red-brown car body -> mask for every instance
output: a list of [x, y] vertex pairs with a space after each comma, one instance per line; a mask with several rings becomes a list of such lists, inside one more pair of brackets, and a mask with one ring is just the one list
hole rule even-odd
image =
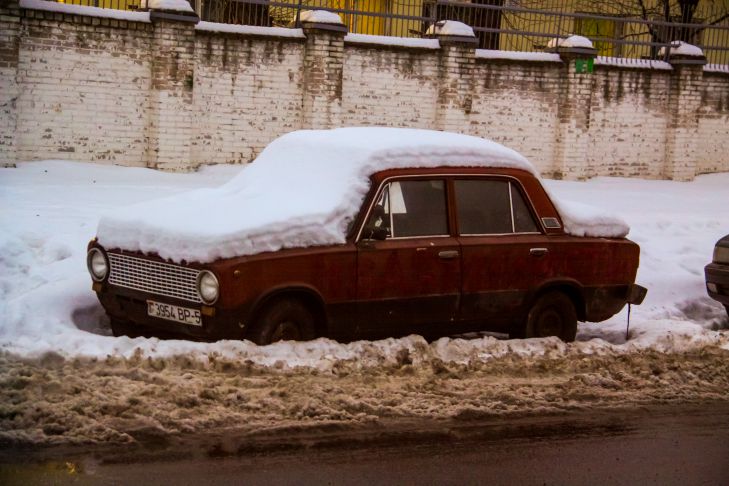
[[[277, 299], [294, 299], [304, 304], [314, 316], [317, 335], [342, 340], [421, 334], [429, 337], [484, 330], [523, 335], [523, 325], [531, 308], [540, 296], [557, 290], [570, 298], [580, 321], [603, 321], [618, 312], [629, 301], [639, 262], [639, 246], [626, 238], [598, 238], [570, 236], [564, 230], [560, 215], [538, 179], [525, 169], [445, 167], [428, 169], [397, 169], [375, 173], [371, 178], [371, 188], [349, 230], [345, 244], [290, 249], [224, 259], [209, 263], [183, 262], [182, 267], [213, 271], [219, 282], [220, 296], [212, 306], [110, 283], [109, 278], [93, 283], [97, 295], [112, 321], [122, 321], [147, 328], [154, 328], [206, 340], [247, 338], [266, 306]], [[447, 203], [447, 234], [409, 238], [372, 239], [365, 234], [365, 225], [382, 190], [390, 182], [410, 180], [443, 180]], [[454, 180], [510, 180], [524, 199], [538, 231], [508, 234], [460, 235]], [[201, 310], [201, 325], [190, 325], [148, 315], [148, 300]], [[164, 262], [158, 256], [106, 248], [104, 253], [130, 256], [147, 261]], [[101, 247], [94, 240], [88, 248]]]

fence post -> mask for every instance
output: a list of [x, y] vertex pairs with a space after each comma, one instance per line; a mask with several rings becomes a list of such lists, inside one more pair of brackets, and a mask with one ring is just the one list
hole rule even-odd
[[701, 92], [703, 73], [703, 67], [707, 61], [700, 49], [686, 44], [670, 50], [669, 61], [674, 69], [671, 75], [668, 114], [670, 122], [667, 132], [666, 149], [666, 158], [664, 168], [664, 177], [668, 179], [683, 181], [691, 180], [695, 177], [697, 168], [697, 150], [699, 127], [699, 109], [701, 105]]
[[192, 104], [194, 64], [195, 32], [194, 27], [200, 19], [192, 10], [186, 0], [168, 0], [162, 10], [151, 10], [150, 17], [154, 26], [153, 41], [150, 47], [150, 63], [152, 79], [149, 101], [149, 116], [146, 136], [148, 145], [147, 154], [147, 166], [165, 170], [191, 170], [195, 168], [191, 158], [191, 145], [194, 115]]
[[303, 72], [303, 107], [302, 116], [303, 128], [318, 129], [337, 127], [341, 125], [342, 121], [341, 115], [344, 54], [344, 38], [347, 32], [347, 28], [341, 21], [338, 15], [316, 10], [314, 14], [322, 13], [319, 17], [315, 15], [302, 18], [302, 27], [306, 37]]
[[559, 41], [552, 51], [558, 53], [564, 64], [558, 99], [558, 120], [557, 139], [553, 175], [557, 179], [580, 180], [586, 179], [590, 174], [588, 163], [589, 126], [593, 80], [592, 76], [594, 59], [597, 52], [588, 39], [574, 35], [572, 43]]
[[475, 67], [475, 49], [478, 41], [470, 27], [462, 23], [454, 21], [438, 21], [428, 29], [428, 36], [438, 39], [441, 47], [438, 64], [438, 90], [435, 129], [465, 133], [469, 133], [470, 129], [469, 119], [472, 108], [473, 96], [473, 75]]
[[0, 88], [0, 138], [0, 167], [13, 166], [16, 161], [16, 145], [15, 140], [17, 128], [17, 101], [20, 94], [20, 87], [18, 83], [18, 73], [21, 21], [19, 5], [17, 0], [0, 0]]

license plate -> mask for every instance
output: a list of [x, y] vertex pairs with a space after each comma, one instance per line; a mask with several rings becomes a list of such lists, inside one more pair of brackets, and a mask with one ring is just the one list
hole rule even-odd
[[148, 315], [154, 317], [196, 326], [202, 326], [200, 310], [188, 308], [152, 301], [147, 301], [147, 307]]

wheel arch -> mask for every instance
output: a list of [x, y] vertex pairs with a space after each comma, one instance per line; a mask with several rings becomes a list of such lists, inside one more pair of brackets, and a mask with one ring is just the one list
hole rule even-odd
[[587, 312], [586, 305], [586, 301], [583, 289], [578, 281], [570, 279], [561, 279], [547, 282], [538, 287], [535, 291], [530, 294], [525, 307], [525, 313], [527, 314], [541, 296], [553, 291], [558, 291], [563, 293], [569, 297], [573, 304], [579, 321], [585, 321]]
[[255, 303], [250, 314], [249, 322], [246, 328], [251, 329], [259, 319], [261, 315], [268, 307], [276, 302], [288, 299], [297, 300], [303, 303], [311, 312], [314, 318], [316, 335], [318, 337], [326, 336], [328, 333], [328, 320], [324, 300], [319, 292], [314, 288], [310, 286], [301, 284], [292, 284], [273, 289], [260, 297]]

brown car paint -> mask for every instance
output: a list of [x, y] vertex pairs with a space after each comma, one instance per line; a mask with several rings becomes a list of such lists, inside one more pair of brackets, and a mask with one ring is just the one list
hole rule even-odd
[[[537, 177], [521, 169], [448, 167], [431, 169], [396, 169], [373, 174], [372, 185], [343, 245], [288, 249], [220, 260], [207, 264], [185, 263], [188, 267], [211, 270], [220, 282], [220, 296], [215, 305], [204, 309], [202, 328], [146, 316], [146, 301], [150, 299], [186, 307], [202, 308], [187, 302], [111, 285], [105, 281], [94, 286], [109, 317], [202, 339], [245, 338], [264, 305], [277, 297], [294, 296], [304, 301], [317, 319], [317, 334], [343, 340], [405, 335], [415, 333], [431, 336], [478, 330], [509, 331], [522, 322], [537, 296], [549, 289], [560, 289], [572, 298], [580, 320], [597, 321], [609, 318], [624, 306], [638, 269], [639, 246], [627, 239], [576, 237], [565, 234], [563, 228], [544, 228], [541, 218], [561, 218]], [[424, 178], [444, 179], [447, 183], [449, 235], [400, 239], [368, 240], [360, 234], [380, 189], [386, 181]], [[538, 233], [471, 236], [459, 236], [452, 180], [466, 178], [505, 178], [516, 183], [540, 228]], [[110, 249], [106, 250], [161, 261], [160, 257]], [[100, 245], [93, 240], [88, 248]]]

